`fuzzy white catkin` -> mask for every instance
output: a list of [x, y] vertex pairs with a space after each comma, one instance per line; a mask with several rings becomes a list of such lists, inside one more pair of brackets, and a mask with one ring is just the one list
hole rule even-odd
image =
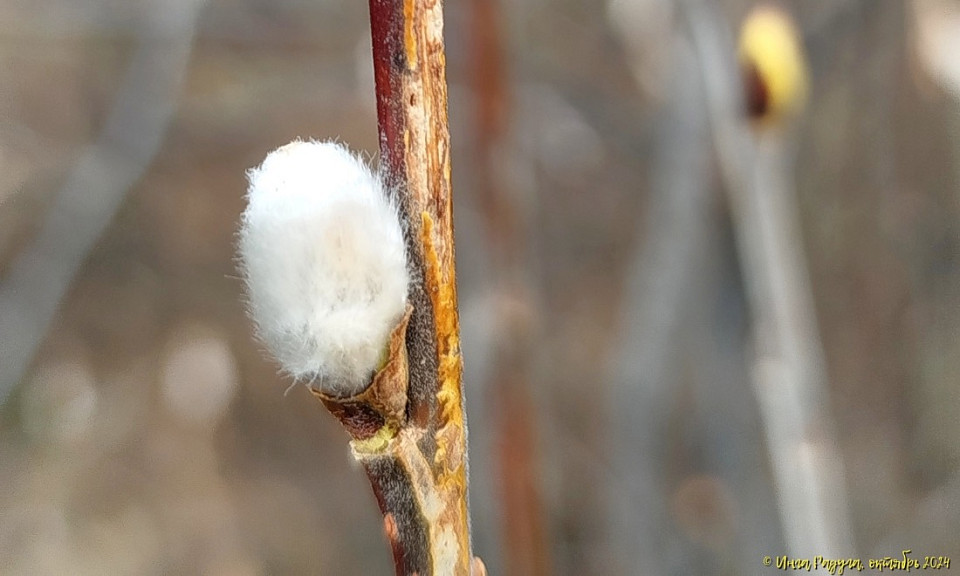
[[285, 370], [297, 380], [307, 380], [324, 392], [343, 395], [361, 392], [384, 358], [390, 333], [405, 312], [409, 279], [403, 235], [397, 209], [388, 199], [380, 179], [356, 156], [339, 143], [295, 141], [269, 154], [260, 166], [249, 171], [248, 205], [243, 215], [239, 239], [240, 267], [246, 281], [250, 309], [259, 337]]

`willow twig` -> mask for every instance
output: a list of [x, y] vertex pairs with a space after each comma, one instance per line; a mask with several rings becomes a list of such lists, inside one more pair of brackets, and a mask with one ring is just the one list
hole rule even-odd
[[406, 223], [405, 237], [412, 278], [407, 319], [393, 334], [389, 360], [366, 391], [351, 398], [338, 398], [313, 391], [353, 435], [354, 454], [365, 468], [381, 508], [398, 575], [475, 576], [485, 573], [481, 562], [471, 557], [468, 516], [466, 430], [461, 380], [462, 368], [455, 278], [453, 230], [442, 5], [439, 0], [369, 0], [380, 141], [381, 166]]

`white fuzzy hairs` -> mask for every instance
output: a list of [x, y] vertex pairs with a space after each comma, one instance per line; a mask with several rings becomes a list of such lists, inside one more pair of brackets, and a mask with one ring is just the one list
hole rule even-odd
[[405, 313], [409, 281], [404, 240], [397, 209], [387, 197], [384, 185], [363, 161], [338, 142], [295, 141], [270, 153], [260, 166], [249, 171], [248, 205], [242, 217], [239, 239], [240, 268], [246, 280], [250, 311], [259, 337], [285, 370], [297, 380], [313, 381], [324, 393], [347, 395], [362, 392], [385, 357], [390, 333]]

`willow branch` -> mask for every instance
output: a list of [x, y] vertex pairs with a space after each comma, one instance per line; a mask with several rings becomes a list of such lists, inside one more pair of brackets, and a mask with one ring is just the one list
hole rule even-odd
[[455, 273], [442, 7], [440, 0], [369, 0], [382, 168], [406, 223], [405, 237], [412, 276], [407, 319], [393, 333], [389, 358], [368, 389], [356, 397], [338, 398], [313, 391], [353, 435], [354, 456], [364, 465], [383, 514], [386, 533], [390, 541], [398, 576], [463, 576], [484, 574], [482, 563], [471, 557], [468, 519], [466, 431], [461, 380], [462, 371]]

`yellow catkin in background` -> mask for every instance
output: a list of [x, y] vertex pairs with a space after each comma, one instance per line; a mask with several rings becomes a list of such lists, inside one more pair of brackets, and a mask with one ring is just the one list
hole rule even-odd
[[743, 24], [740, 35], [739, 52], [741, 62], [745, 69], [750, 70], [755, 74], [754, 80], [760, 83], [765, 101], [759, 116], [764, 119], [778, 121], [801, 110], [807, 97], [808, 73], [798, 31], [787, 13], [775, 7], [765, 5], [756, 8], [749, 13]]

